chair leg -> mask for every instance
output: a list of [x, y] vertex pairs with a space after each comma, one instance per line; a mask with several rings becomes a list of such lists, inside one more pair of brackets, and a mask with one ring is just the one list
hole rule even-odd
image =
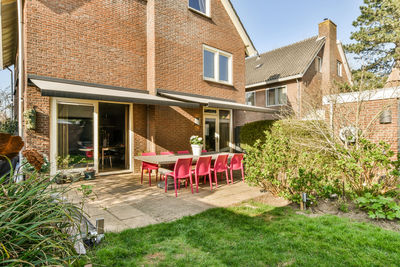
[[152, 170], [149, 169], [148, 172], [149, 170], [149, 186], [151, 186], [151, 174]]
[[[177, 180], [175, 176], [174, 179], [175, 192], [176, 198], [177, 196]], [[180, 187], [180, 182], [179, 185]]]
[[[156, 183], [158, 180], [158, 168], [156, 171]], [[160, 179], [161, 181], [161, 178]]]
[[214, 177], [216, 185], [216, 188], [218, 188], [217, 176], [217, 172], [214, 171]]
[[143, 174], [144, 170], [142, 167], [141, 174], [141, 184], [143, 184]]
[[165, 176], [165, 193], [167, 193], [168, 186], [167, 182], [168, 180], [168, 176]]
[[210, 188], [212, 192], [212, 178], [211, 171], [208, 176], [209, 176]]
[[233, 170], [231, 167], [230, 171], [231, 177], [231, 182], [233, 185]]
[[243, 182], [245, 182], [244, 169], [245, 168], [241, 167], [242, 178]]
[[109, 160], [110, 160], [110, 164], [111, 170], [113, 168], [112, 165], [112, 157], [110, 155]]
[[229, 185], [230, 184], [229, 181], [228, 170], [226, 169], [225, 171], [227, 183]]
[[198, 173], [195, 173], [195, 177], [196, 187], [196, 191], [198, 194], [199, 191], [198, 189], [199, 185], [199, 178], [197, 174]]
[[193, 187], [192, 174], [190, 174], [190, 178], [188, 179], [190, 179], [190, 183], [192, 194], [194, 194]]

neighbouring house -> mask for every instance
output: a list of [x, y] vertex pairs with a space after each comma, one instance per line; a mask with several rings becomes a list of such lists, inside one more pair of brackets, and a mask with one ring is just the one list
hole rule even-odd
[[[20, 106], [24, 115], [22, 133], [28, 148], [34, 148], [49, 156], [52, 174], [63, 168], [81, 169], [91, 167], [101, 173], [138, 171], [140, 163], [133, 160], [133, 156], [149, 150], [153, 152], [190, 150], [189, 138], [193, 135], [203, 136], [205, 140], [204, 149], [211, 151], [229, 151], [233, 149], [235, 115], [241, 110], [271, 112], [266, 108], [245, 105], [245, 58], [257, 54], [254, 46], [229, 0], [136, 0], [124, 1], [94, 0], [31, 0], [24, 1], [22, 12], [19, 17], [21, 44], [19, 51], [11, 51], [11, 47], [17, 47], [16, 39], [10, 40], [10, 46], [2, 47], [2, 57], [19, 52], [17, 56], [18, 89], [17, 96], [21, 93]], [[12, 30], [12, 36], [18, 35], [16, 31], [3, 25], [1, 34], [4, 38]], [[15, 62], [3, 61], [2, 68]], [[13, 13], [17, 15], [16, 4]], [[17, 0], [7, 1], [14, 4]]]
[[319, 108], [322, 102], [322, 96], [329, 94], [331, 88], [336, 85], [334, 81], [351, 83], [352, 79], [350, 70], [341, 42], [337, 40], [337, 27], [331, 20], [327, 19], [319, 24], [319, 35], [258, 55], [251, 56], [246, 59], [246, 104], [251, 106], [266, 107], [279, 111], [278, 115], [245, 111], [239, 113], [236, 117], [236, 125], [240, 126], [253, 121], [278, 119], [281, 112], [289, 112], [300, 117], [306, 117], [308, 107]]
[[365, 132], [365, 137], [375, 142], [384, 141], [390, 144], [392, 149], [397, 155], [400, 151], [400, 118], [399, 114], [400, 110], [400, 72], [398, 68], [394, 67], [383, 89], [367, 90], [360, 92], [353, 92], [329, 95], [323, 96], [323, 103], [325, 111], [325, 117], [333, 129], [338, 132], [351, 128], [362, 128]]

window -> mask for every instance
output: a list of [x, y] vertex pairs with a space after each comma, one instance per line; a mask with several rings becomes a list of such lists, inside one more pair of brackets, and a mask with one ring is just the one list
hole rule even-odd
[[337, 61], [337, 75], [340, 77], [342, 77], [342, 63], [339, 61]]
[[316, 61], [316, 71], [318, 72], [322, 72], [322, 58], [317, 56]]
[[275, 88], [267, 89], [266, 94], [266, 100], [267, 106], [284, 105], [287, 103], [286, 88], [287, 87], [277, 87], [279, 88]]
[[189, 0], [189, 8], [193, 10], [201, 13], [205, 15], [210, 16], [210, 0]]
[[232, 85], [232, 55], [226, 52], [213, 48], [204, 45], [203, 56], [203, 76], [205, 80], [208, 80]]
[[255, 106], [255, 92], [246, 92], [246, 105]]

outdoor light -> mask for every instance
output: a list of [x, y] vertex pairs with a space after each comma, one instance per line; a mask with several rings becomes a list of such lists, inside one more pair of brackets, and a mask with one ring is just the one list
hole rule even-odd
[[201, 122], [200, 124], [200, 118], [195, 118], [194, 121], [195, 125], [200, 126]]
[[392, 115], [391, 110], [385, 110], [381, 113], [380, 118], [380, 124], [390, 124], [392, 121]]

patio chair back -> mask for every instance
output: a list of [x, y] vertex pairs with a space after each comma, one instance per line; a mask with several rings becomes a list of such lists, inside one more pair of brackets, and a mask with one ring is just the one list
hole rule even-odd
[[175, 165], [174, 171], [174, 175], [176, 179], [189, 177], [191, 176], [192, 166], [192, 158], [185, 158], [183, 159], [178, 159]]
[[189, 154], [191, 153], [187, 150], [183, 151], [180, 151], [176, 152], [180, 155]]
[[195, 173], [199, 176], [209, 175], [211, 171], [211, 163], [212, 157], [210, 156], [206, 157], [200, 157], [197, 162], [196, 165], [195, 169]]
[[214, 171], [217, 172], [222, 172], [227, 170], [227, 166], [228, 154], [224, 155], [219, 155], [216, 160], [214, 164]]
[[174, 155], [174, 152], [170, 151], [166, 151], [168, 152], [160, 152], [160, 155]]
[[[147, 169], [154, 169], [154, 170], [158, 169], [158, 165], [156, 164], [150, 163], [143, 161], [142, 162], [142, 168]], [[156, 156], [156, 153], [154, 152], [149, 152], [145, 153], [142, 153], [142, 156]]]
[[243, 163], [243, 154], [236, 154], [232, 157], [230, 165], [230, 169], [237, 170], [242, 169]]
[[156, 153], [154, 152], [149, 152], [145, 153], [142, 153], [142, 156], [156, 156]]
[[207, 153], [208, 151], [204, 149], [203, 151], [202, 149], [202, 153]]

